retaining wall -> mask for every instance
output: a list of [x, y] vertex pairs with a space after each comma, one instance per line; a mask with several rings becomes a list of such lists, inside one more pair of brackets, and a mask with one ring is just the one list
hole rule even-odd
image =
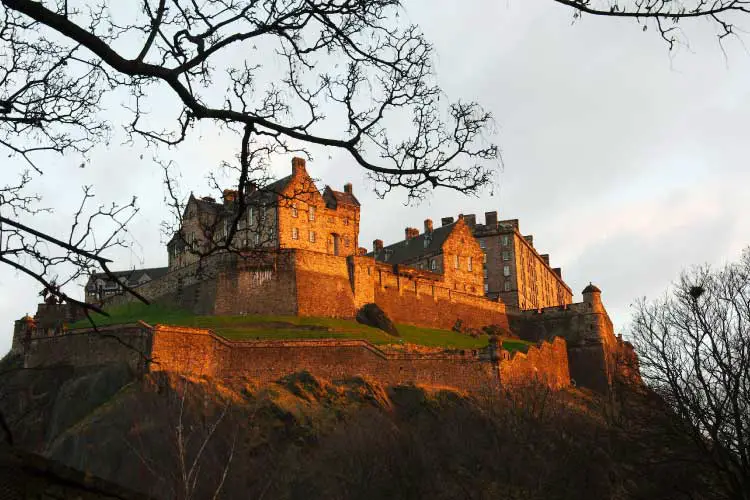
[[382, 349], [366, 341], [333, 339], [307, 340], [228, 341], [208, 330], [160, 325], [151, 328], [144, 324], [109, 327], [98, 332], [91, 330], [69, 332], [58, 336], [32, 339], [26, 354], [26, 367], [37, 367], [60, 363], [87, 366], [126, 361], [135, 372], [168, 371], [209, 377], [228, 382], [250, 379], [263, 383], [273, 382], [289, 374], [305, 370], [323, 378], [340, 379], [363, 375], [388, 386], [408, 383], [453, 388], [469, 392], [496, 391], [503, 385], [511, 385], [535, 378], [556, 389], [569, 385], [565, 342], [561, 339], [530, 348], [528, 354], [516, 353], [512, 358], [507, 351], [493, 352], [488, 349], [478, 350], [424, 352], [406, 352], [393, 349]]

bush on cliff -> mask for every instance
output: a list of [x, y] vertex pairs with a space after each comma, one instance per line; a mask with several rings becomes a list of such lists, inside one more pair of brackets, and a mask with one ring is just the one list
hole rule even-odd
[[364, 305], [358, 312], [356, 318], [357, 322], [380, 329], [394, 336], [400, 336], [398, 331], [395, 325], [382, 309], [376, 303], [370, 303]]

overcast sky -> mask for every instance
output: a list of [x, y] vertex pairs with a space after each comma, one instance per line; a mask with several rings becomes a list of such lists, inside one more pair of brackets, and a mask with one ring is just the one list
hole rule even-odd
[[[574, 292], [574, 302], [589, 280], [598, 285], [617, 330], [625, 330], [634, 299], [661, 295], [684, 267], [707, 262], [718, 265], [737, 258], [750, 241], [750, 220], [747, 216], [750, 146], [750, 56], [739, 42], [728, 43], [725, 57], [712, 34], [712, 27], [705, 21], [682, 25], [691, 46], [671, 54], [656, 34], [630, 21], [586, 18], [572, 25], [572, 12], [548, 0], [406, 0], [407, 13], [435, 45], [438, 81], [450, 99], [475, 99], [495, 114], [505, 167], [498, 177], [499, 189], [476, 198], [439, 190], [417, 207], [407, 207], [399, 194], [378, 201], [360, 169], [344, 155], [315, 149], [315, 160], [307, 165], [310, 174], [337, 188], [350, 181], [362, 204], [360, 243], [369, 248], [375, 237], [390, 243], [403, 238], [405, 225], [420, 227], [423, 220], [474, 212], [482, 223], [485, 211], [497, 210], [501, 218], [519, 218], [522, 233], [533, 234], [536, 248], [550, 257]], [[33, 218], [37, 227], [53, 232], [69, 224], [68, 216], [79, 199], [81, 183], [92, 184], [100, 200], [126, 201], [135, 193], [141, 210], [130, 229], [137, 244], [133, 250], [113, 253], [118, 268], [166, 266], [167, 258], [158, 224], [169, 216], [163, 202], [162, 173], [144, 150], [116, 145], [95, 151], [86, 169], [61, 158], [33, 186], [57, 212]], [[236, 153], [236, 143], [208, 129], [176, 152], [184, 191], [206, 192], [205, 173]], [[36, 310], [39, 286], [4, 267], [0, 271], [0, 353], [10, 348], [13, 320]], [[279, 176], [288, 173], [291, 158], [278, 158], [275, 168]], [[19, 170], [12, 167], [3, 171], [3, 184]]]

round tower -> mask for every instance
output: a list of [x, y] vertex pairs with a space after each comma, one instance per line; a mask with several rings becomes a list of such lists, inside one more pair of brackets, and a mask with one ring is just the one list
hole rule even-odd
[[591, 309], [596, 309], [601, 308], [602, 304], [601, 299], [601, 290], [590, 282], [589, 285], [584, 288], [582, 292], [583, 298], [583, 302], [589, 304]]

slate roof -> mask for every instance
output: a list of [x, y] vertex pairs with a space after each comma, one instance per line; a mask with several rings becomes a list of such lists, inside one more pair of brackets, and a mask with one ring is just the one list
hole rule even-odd
[[[152, 279], [159, 278], [163, 276], [169, 271], [169, 267], [160, 267], [158, 268], [152, 268], [117, 271], [113, 271], [112, 275], [118, 278], [127, 278], [128, 283], [137, 283], [145, 274]], [[109, 276], [105, 273], [95, 273], [90, 276], [89, 282], [98, 279], [110, 280]]]
[[590, 284], [586, 286], [582, 292], [582, 293], [586, 294], [587, 293], [601, 293], [601, 290], [596, 286], [591, 283], [588, 283]]
[[276, 196], [284, 190], [291, 180], [293, 176], [292, 175], [288, 175], [260, 189], [253, 192], [246, 196], [246, 204], [256, 204], [272, 202], [276, 202]]
[[[399, 264], [416, 260], [424, 255], [437, 253], [441, 251], [444, 242], [453, 229], [456, 222], [439, 227], [428, 233], [421, 233], [420, 235], [408, 240], [404, 240], [384, 247], [382, 251], [368, 253], [367, 256], [374, 257], [378, 261], [387, 262], [391, 264]], [[386, 254], [388, 250], [391, 256], [386, 260]]]
[[329, 187], [331, 186], [326, 186], [323, 195], [326, 200], [331, 206], [331, 208], [336, 208], [340, 204], [345, 205], [349, 205], [359, 207], [360, 204], [356, 197], [351, 193], [336, 191]]

